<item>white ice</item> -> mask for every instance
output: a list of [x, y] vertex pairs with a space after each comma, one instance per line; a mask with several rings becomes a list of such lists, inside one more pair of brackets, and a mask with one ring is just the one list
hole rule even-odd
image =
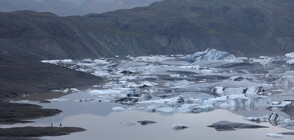
[[126, 110], [122, 107], [113, 107], [112, 110], [116, 112], [119, 112], [124, 111]]

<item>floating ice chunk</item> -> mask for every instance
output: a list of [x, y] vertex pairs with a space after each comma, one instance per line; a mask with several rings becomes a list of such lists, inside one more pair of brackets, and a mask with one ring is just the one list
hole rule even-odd
[[127, 75], [125, 74], [133, 74], [135, 72], [128, 70], [124, 70], [120, 73]]
[[78, 92], [81, 91], [76, 88], [70, 88], [69, 91], [72, 92]]
[[263, 121], [264, 120], [260, 118], [262, 117], [248, 117], [243, 119], [250, 121], [259, 122]]
[[253, 97], [247, 97], [243, 94], [231, 94], [233, 95], [219, 97], [215, 99], [216, 98], [208, 99], [210, 100], [206, 101], [206, 104], [211, 104], [216, 107], [227, 109], [231, 109], [232, 110], [240, 108], [246, 108], [263, 107], [269, 107], [271, 104], [271, 102], [269, 98], [257, 97], [251, 98]]
[[139, 124], [143, 125], [147, 125], [151, 124], [156, 123], [155, 121], [145, 120], [143, 121], [138, 121]]
[[225, 88], [223, 92], [224, 95], [238, 94], [243, 94], [244, 93], [244, 89], [246, 89], [241, 87], [239, 88]]
[[54, 98], [52, 99], [48, 100], [50, 101], [67, 101], [69, 99], [65, 98]]
[[292, 120], [283, 118], [283, 117], [278, 115], [277, 113], [273, 112], [272, 114], [261, 117], [253, 117], [243, 118], [246, 120], [258, 122], [267, 122], [271, 123], [271, 125], [275, 126], [280, 125], [280, 126], [285, 128], [290, 129], [294, 128], [293, 125], [294, 127], [294, 122]]
[[112, 110], [116, 112], [119, 112], [124, 111], [126, 110], [122, 107], [113, 107]]
[[93, 60], [89, 58], [87, 59], [83, 59], [82, 62], [91, 63], [93, 62]]
[[170, 113], [174, 112], [177, 110], [175, 108], [169, 107], [159, 107], [161, 108], [157, 108], [156, 111], [157, 112]]
[[178, 81], [174, 81], [170, 82], [172, 81], [166, 82], [165, 81], [164, 86], [173, 86], [175, 88], [185, 88], [187, 86], [192, 84], [194, 82], [192, 82], [185, 80], [180, 80]]
[[271, 105], [271, 101], [270, 98], [266, 97], [248, 97], [247, 101], [246, 99], [245, 102], [245, 106], [250, 107], [269, 107]]
[[150, 94], [142, 94], [140, 98], [140, 101], [146, 101], [151, 99], [152, 97], [151, 98]]
[[246, 57], [236, 57], [240, 60], [248, 60], [248, 58]]
[[224, 88], [222, 87], [216, 87], [211, 91], [214, 93], [215, 93], [220, 96], [224, 96]]
[[273, 62], [278, 58], [274, 57], [265, 56], [261, 56], [258, 58], [251, 58], [249, 59], [249, 63], [258, 63], [264, 65], [265, 65], [269, 64]]
[[173, 124], [172, 127], [172, 129], [176, 130], [180, 130], [188, 128], [188, 126], [181, 124]]
[[285, 56], [287, 57], [294, 58], [294, 52], [290, 52], [292, 53], [287, 53]]
[[290, 119], [286, 119], [282, 121], [284, 122], [282, 123], [287, 124], [293, 124], [293, 121]]
[[247, 97], [243, 94], [232, 94], [228, 96], [228, 99], [248, 99], [248, 97]]
[[91, 102], [96, 100], [94, 99], [80, 99], [75, 101], [82, 102]]
[[190, 65], [192, 66], [186, 65], [188, 66], [184, 65], [186, 66], [179, 66], [179, 68], [184, 69], [198, 70], [200, 67], [199, 65]]
[[197, 106], [196, 108], [192, 108], [191, 113], [197, 113], [206, 112], [213, 111], [215, 108], [210, 105], [205, 105], [207, 106]]
[[105, 77], [110, 75], [108, 71], [98, 70], [97, 70], [93, 73], [92, 74], [96, 76]]
[[134, 107], [130, 107], [126, 109], [131, 110], [135, 109], [135, 107]]
[[228, 101], [228, 97], [226, 96], [220, 96], [222, 97], [211, 98], [207, 100], [205, 100], [204, 99], [203, 104], [210, 105], [214, 105], [219, 102], [222, 102], [220, 103]]
[[117, 88], [113, 89], [109, 89], [93, 90], [89, 91], [90, 95], [103, 95], [116, 96], [120, 96], [121, 98], [121, 95], [132, 94], [133, 92], [131, 89], [127, 88]]
[[170, 74], [169, 76], [174, 78], [178, 78], [182, 76], [179, 74]]
[[56, 65], [61, 61], [59, 60], [43, 60], [40, 62], [44, 63], [55, 64]]
[[117, 103], [119, 103], [129, 105], [133, 105], [137, 102], [139, 101], [139, 97], [129, 94], [128, 93], [127, 97], [124, 97], [114, 101]]
[[94, 62], [95, 64], [106, 65], [104, 64], [108, 64], [111, 63], [106, 61], [108, 60], [102, 59], [95, 59]]
[[97, 88], [98, 87], [102, 87], [99, 85], [93, 85], [93, 87]]
[[256, 96], [258, 93], [263, 92], [264, 92], [264, 90], [262, 86], [256, 86], [254, 87], [249, 87], [246, 92], [246, 95], [249, 96]]
[[292, 59], [286, 62], [286, 63], [290, 65], [293, 65], [294, 63], [294, 59]]
[[144, 56], [134, 57], [136, 58], [132, 57], [128, 57], [131, 59], [135, 61], [142, 62], [148, 62], [150, 63], [161, 62], [165, 61], [169, 59], [173, 59], [173, 57], [170, 57], [162, 55], [159, 55], [155, 56]]
[[60, 60], [60, 63], [68, 64], [72, 64], [73, 62], [73, 60], [71, 59], [62, 59], [64, 60]]
[[137, 76], [133, 76], [129, 75], [128, 76], [124, 76], [119, 79], [122, 81], [129, 80], [133, 80], [137, 79]]
[[268, 138], [269, 137], [276, 138], [283, 138], [283, 135], [282, 134], [274, 133], [267, 133]]
[[271, 122], [279, 120], [279, 115], [278, 114], [274, 112], [275, 113], [271, 113], [273, 114], [267, 116], [266, 119], [268, 119], [268, 121], [273, 121]]
[[275, 86], [276, 86], [282, 89], [287, 90], [293, 90], [294, 76], [293, 77], [294, 73], [292, 72], [286, 72], [284, 75], [277, 80], [275, 82]]
[[269, 122], [271, 125], [276, 126], [281, 126], [281, 127], [293, 130], [294, 128], [294, 122], [292, 120], [283, 118], [283, 117], [278, 115], [278, 114], [274, 112], [273, 114], [272, 112], [272, 114], [261, 117], [253, 117], [245, 118], [245, 120], [255, 121], [260, 122]]
[[237, 95], [246, 94], [247, 97], [252, 97], [262, 95], [268, 95], [271, 93], [266, 93], [265, 90], [271, 87], [268, 85], [263, 86], [263, 85], [261, 86], [253, 86], [248, 88], [244, 87], [227, 87], [229, 88], [220, 87], [218, 86], [213, 88], [212, 92], [215, 93], [220, 96], [229, 95], [234, 95], [232, 94], [236, 95], [235, 94]]
[[235, 57], [235, 56], [227, 52], [219, 51], [215, 49], [208, 49], [202, 52], [196, 52], [196, 53], [185, 56], [184, 58], [190, 61], [207, 61], [222, 60], [239, 61], [241, 61]]
[[[121, 83], [120, 81], [121, 87], [126, 88], [135, 88], [139, 86], [139, 85], [134, 82], [121, 81]], [[110, 88], [113, 86], [111, 83]]]
[[60, 63], [65, 64], [72, 64], [75, 62], [73, 60], [69, 59], [65, 59], [61, 60], [43, 60], [40, 62], [44, 63], [55, 64], [56, 65]]
[[152, 104], [150, 103], [157, 104], [162, 104], [170, 102], [171, 100], [175, 100], [175, 98], [169, 98], [165, 99], [157, 99], [145, 101], [140, 101], [140, 103], [145, 103]]
[[194, 104], [183, 104], [183, 105], [177, 108], [178, 112], [187, 113], [192, 113], [194, 108], [195, 108], [198, 106]]
[[172, 106], [176, 106], [175, 107], [185, 104], [193, 104], [193, 100], [190, 98], [188, 98], [184, 96], [180, 96], [175, 98], [173, 98], [177, 100], [172, 100], [168, 103]]
[[53, 92], [57, 92], [68, 93], [69, 89], [67, 87], [66, 89], [60, 90], [52, 90]]
[[139, 110], [145, 110], [145, 107], [138, 107], [140, 108], [136, 108]]
[[279, 105], [283, 102], [279, 101], [274, 101], [273, 100], [272, 105]]
[[234, 81], [243, 81], [248, 80], [246, 81], [251, 81], [255, 80], [255, 77], [247, 75], [244, 75], [240, 76], [233, 76], [229, 78], [229, 80]]
[[154, 105], [150, 105], [145, 109], [148, 111], [152, 112], [156, 112], [156, 109], [160, 107], [162, 105], [155, 104]]
[[146, 81], [140, 83], [142, 86], [145, 85], [150, 87], [156, 85], [158, 85], [158, 83]]

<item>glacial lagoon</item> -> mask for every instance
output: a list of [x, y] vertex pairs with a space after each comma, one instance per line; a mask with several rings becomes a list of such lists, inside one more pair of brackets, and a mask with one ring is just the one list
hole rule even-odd
[[[32, 126], [48, 126], [52, 123], [56, 126], [71, 126], [84, 128], [88, 131], [57, 137], [44, 137], [44, 139], [64, 140], [68, 139], [79, 140], [84, 138], [112, 140], [119, 139], [125, 140], [164, 139], [185, 139], [189, 140], [200, 139], [271, 139], [276, 138], [293, 139], [293, 135], [282, 135], [278, 133], [290, 132], [294, 130], [293, 114], [291, 108], [293, 104], [293, 86], [294, 82], [293, 71], [288, 67], [292, 56], [269, 57], [263, 56], [256, 58], [235, 57], [234, 55], [212, 49], [185, 56], [184, 55], [162, 56], [118, 57], [77, 60], [66, 59], [62, 60], [45, 60], [41, 62], [59, 65], [105, 78], [105, 83], [98, 85], [94, 85], [86, 89], [78, 89], [74, 87], [67, 89], [59, 89], [53, 92], [71, 92], [72, 94], [49, 100], [52, 103], [40, 103], [28, 101], [15, 101], [39, 104], [46, 108], [54, 108], [62, 110], [61, 114], [51, 117], [39, 119], [32, 123], [11, 125], [1, 127]], [[228, 121], [234, 123], [243, 123], [250, 127], [254, 125], [263, 126], [267, 128], [251, 128], [242, 129], [229, 127], [227, 131], [222, 131], [225, 126], [221, 129], [213, 128], [208, 126], [221, 121]], [[148, 125], [142, 125], [137, 122], [146, 120], [156, 122]], [[182, 125], [189, 128], [183, 129], [175, 129], [171, 127]]]

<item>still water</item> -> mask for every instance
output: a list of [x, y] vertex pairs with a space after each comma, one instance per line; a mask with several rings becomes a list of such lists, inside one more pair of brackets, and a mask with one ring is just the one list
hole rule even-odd
[[[250, 139], [255, 140], [277, 139], [275, 138], [266, 137], [267, 133], [271, 133], [292, 132], [283, 128], [272, 126], [268, 123], [260, 123], [259, 125], [267, 126], [270, 128], [252, 129], [238, 129], [235, 131], [224, 131], [220, 132], [206, 126], [219, 121], [241, 122], [240, 123], [256, 124], [251, 122], [244, 120], [244, 116], [260, 116], [270, 113], [264, 110], [262, 111], [241, 111], [233, 112], [220, 109], [209, 112], [197, 114], [183, 113], [174, 113], [166, 114], [148, 112], [144, 110], [139, 110], [137, 105], [131, 110], [132, 106], [124, 106], [119, 104], [113, 103], [85, 102], [78, 102], [77, 100], [82, 98], [84, 99], [90, 95], [83, 93], [75, 93], [59, 98], [58, 100], [54, 100], [48, 104], [39, 104], [46, 108], [56, 108], [63, 111], [61, 114], [51, 117], [34, 120], [34, 123], [24, 124], [18, 124], [6, 127], [27, 126], [49, 126], [52, 122], [55, 126], [59, 126], [60, 122], [64, 126], [82, 127], [88, 130], [84, 132], [74, 133], [65, 136], [51, 137], [42, 137], [42, 139], [49, 140], [99, 140], [162, 140], [177, 140], [181, 139], [188, 140], [213, 140], [217, 139], [226, 140], [246, 140]], [[187, 129], [176, 131], [171, 128], [174, 123], [187, 125], [189, 128]], [[158, 123], [143, 126], [136, 122], [143, 120], [150, 120]], [[127, 109], [126, 111], [118, 112], [113, 112], [111, 108], [121, 106]], [[137, 125], [129, 126], [121, 125], [120, 122], [131, 122]], [[293, 140], [294, 136], [284, 136], [284, 140]]]

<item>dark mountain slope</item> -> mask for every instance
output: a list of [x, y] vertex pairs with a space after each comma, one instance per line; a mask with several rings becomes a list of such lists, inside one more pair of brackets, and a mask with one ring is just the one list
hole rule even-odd
[[231, 52], [237, 55], [251, 56], [262, 55], [280, 55], [294, 50], [294, 11], [294, 2], [290, 0], [269, 1], [267, 0], [165, 0], [164, 1], [155, 3], [148, 7], [136, 8], [128, 10], [122, 10], [101, 14], [91, 14], [84, 16], [60, 17], [47, 13], [40, 13], [28, 11], [5, 13], [0, 13], [0, 45], [2, 54], [10, 54], [15, 57], [29, 59], [82, 58], [115, 55], [138, 55], [190, 53], [208, 48], [214, 48]]
[[[294, 23], [294, 2], [289, 0], [276, 1], [256, 0], [258, 1], [238, 0], [167, 0], [155, 3], [147, 8], [137, 8], [130, 10], [123, 10], [97, 15], [87, 15], [98, 24], [110, 28], [116, 32], [127, 33], [135, 39], [144, 39], [139, 41], [140, 50], [151, 47], [146, 52], [153, 53], [190, 53], [194, 51], [202, 50], [208, 47], [227, 51], [241, 55], [272, 55], [281, 54], [289, 51], [293, 51], [294, 25], [289, 23]], [[138, 37], [133, 35], [142, 35]]]
[[60, 57], [71, 58], [77, 58], [86, 57], [90, 55], [96, 56], [96, 53], [90, 48], [85, 48], [83, 43], [80, 37], [76, 35], [74, 29], [70, 23], [66, 20], [55, 15], [50, 13], [39, 13], [27, 11], [21, 12], [16, 12], [8, 14], [2, 13], [0, 15], [0, 43], [2, 51], [1, 52], [15, 57], [29, 59], [44, 59]]
[[5, 98], [17, 97], [24, 94], [37, 93], [48, 93], [56, 89], [62, 89], [66, 88], [90, 86], [94, 84], [98, 84], [102, 82], [101, 78], [85, 73], [79, 72], [66, 68], [49, 64], [45, 64], [35, 61], [42, 59], [62, 57], [68, 57], [75, 58], [86, 57], [91, 54], [96, 55], [90, 50], [83, 48], [83, 44], [75, 40], [77, 37], [73, 36], [74, 32], [69, 25], [66, 20], [49, 13], [21, 12], [17, 12], [15, 13], [5, 14], [1, 13], [0, 28], [0, 88], [0, 99]]
[[87, 87], [92, 85], [101, 83], [103, 79], [86, 73], [79, 72], [66, 68], [59, 66], [48, 64], [43, 64], [39, 62], [16, 61], [14, 60], [4, 61], [0, 59], [0, 100], [3, 98], [11, 98], [20, 96], [24, 94], [39, 93], [48, 93], [52, 92], [52, 90], [69, 88], [78, 87]]

